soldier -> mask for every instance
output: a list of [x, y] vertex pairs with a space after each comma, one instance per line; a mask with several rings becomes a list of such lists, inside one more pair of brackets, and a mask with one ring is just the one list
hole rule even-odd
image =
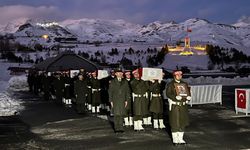
[[115, 132], [124, 132], [123, 125], [123, 120], [128, 102], [131, 98], [130, 95], [130, 91], [129, 86], [127, 80], [123, 79], [123, 72], [120, 70], [116, 70], [116, 74], [115, 72], [116, 78], [112, 80], [109, 86], [109, 100], [113, 109], [114, 115], [114, 126]]
[[[169, 120], [172, 134], [173, 142], [174, 145], [180, 144], [184, 144], [187, 143], [183, 140], [184, 130], [185, 128], [189, 123], [188, 111], [187, 102], [191, 100], [191, 97], [190, 92], [188, 86], [188, 84], [182, 81], [182, 72], [177, 70], [173, 72], [174, 79], [169, 83], [166, 90], [166, 94], [168, 98], [169, 104]], [[178, 95], [177, 92], [176, 86], [182, 85], [186, 87], [186, 94], [184, 93], [181, 94], [183, 95]]]
[[131, 82], [132, 94], [133, 100], [133, 104], [134, 126], [134, 130], [137, 131], [144, 130], [144, 128], [142, 126], [142, 120], [144, 120], [144, 124], [146, 124], [147, 119], [146, 118], [149, 112], [148, 111], [148, 103], [147, 98], [148, 100], [148, 95], [149, 85], [144, 81], [140, 79], [140, 77], [139, 70], [137, 69], [133, 71], [134, 78]]
[[85, 113], [85, 105], [87, 94], [87, 81], [88, 80], [84, 79], [84, 75], [80, 74], [78, 76], [78, 81], [77, 79], [74, 83], [74, 91], [76, 99], [76, 109], [77, 113], [82, 114], [80, 113]]
[[[126, 126], [133, 126], [133, 114], [132, 110], [133, 106], [131, 100], [130, 101], [129, 99], [128, 104], [126, 108], [126, 115], [124, 119], [125, 125]], [[125, 70], [125, 79], [128, 81], [130, 89], [131, 91], [131, 83], [130, 85], [131, 77], [131, 73], [128, 69], [126, 72]], [[131, 95], [132, 97], [132, 93], [130, 93]]]
[[91, 82], [92, 94], [92, 113], [99, 113], [100, 111], [101, 95], [101, 89], [100, 80], [97, 79], [97, 71], [94, 71], [92, 74]]
[[153, 125], [154, 129], [158, 129], [158, 128], [162, 129], [166, 127], [165, 126], [163, 122], [163, 100], [161, 94], [161, 88], [160, 84], [158, 80], [152, 80], [151, 83], [149, 90], [150, 88], [150, 105], [149, 109], [153, 116]]
[[91, 73], [87, 73], [87, 89], [88, 87], [87, 94], [87, 107], [88, 111], [91, 111], [92, 109], [92, 92], [91, 81], [91, 77], [92, 79]]
[[30, 92], [34, 92], [34, 72], [30, 70], [28, 74], [27, 81], [29, 86], [29, 90]]
[[62, 100], [64, 89], [64, 83], [61, 78], [60, 75], [61, 74], [56, 74], [56, 78], [53, 82], [53, 84], [55, 91], [56, 99], [56, 103], [61, 105], [62, 104]]
[[49, 78], [47, 73], [44, 73], [44, 74], [41, 79], [42, 87], [44, 94], [44, 100], [49, 100], [50, 96], [50, 82], [51, 84], [50, 78]]
[[71, 96], [72, 98], [71, 92], [71, 88], [73, 85], [72, 86], [72, 81], [70, 77], [69, 71], [65, 71], [64, 74], [63, 78], [64, 86], [64, 95], [63, 102], [66, 104], [71, 104]]

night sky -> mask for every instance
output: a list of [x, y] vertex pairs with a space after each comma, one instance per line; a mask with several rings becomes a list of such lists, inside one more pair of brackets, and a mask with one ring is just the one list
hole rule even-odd
[[212, 22], [231, 24], [235, 23], [240, 18], [243, 16], [250, 16], [250, 0], [0, 0], [0, 24], [4, 24], [12, 20], [20, 18], [28, 18], [45, 19], [59, 21], [67, 19], [93, 18], [106, 19], [123, 19], [129, 22], [141, 24], [146, 24], [155, 21], [160, 21], [165, 22], [172, 21], [181, 22], [191, 18], [199, 18], [206, 19]]

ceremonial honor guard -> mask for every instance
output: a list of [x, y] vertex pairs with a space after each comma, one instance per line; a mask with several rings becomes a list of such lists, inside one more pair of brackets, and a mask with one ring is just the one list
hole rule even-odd
[[92, 113], [98, 113], [100, 112], [101, 96], [101, 87], [100, 80], [97, 79], [97, 71], [94, 71], [92, 74], [91, 82], [92, 94]]
[[139, 70], [137, 69], [133, 71], [134, 78], [131, 82], [132, 94], [133, 100], [133, 104], [134, 126], [134, 130], [137, 131], [144, 130], [143, 126], [142, 128], [143, 120], [145, 125], [147, 120], [148, 121], [146, 117], [149, 113], [148, 106], [148, 93], [149, 87], [148, 82], [141, 80], [140, 77]]
[[174, 71], [173, 73], [174, 79], [169, 83], [167, 87], [166, 94], [168, 98], [169, 104], [169, 121], [171, 129], [173, 141], [174, 146], [175, 145], [182, 144], [186, 144], [186, 143], [183, 139], [184, 134], [184, 130], [185, 128], [189, 123], [188, 109], [187, 102], [191, 100], [190, 90], [187, 83], [186, 83], [181, 80], [182, 78], [182, 72], [180, 71]]
[[[132, 109], [133, 111], [133, 107], [132, 103], [133, 104], [131, 100], [131, 98], [128, 102], [128, 104], [126, 108], [126, 115], [124, 119], [124, 123], [125, 121], [124, 125], [127, 126], [133, 126], [133, 114]], [[125, 71], [125, 79], [128, 81], [130, 90], [131, 90], [131, 86], [130, 81], [131, 83], [131, 76], [132, 78], [131, 73], [131, 71]], [[130, 93], [131, 95], [132, 97], [132, 93]]]
[[163, 120], [163, 100], [161, 94], [161, 87], [159, 81], [160, 80], [151, 80], [150, 88], [150, 105], [149, 109], [153, 116], [153, 125], [154, 129], [158, 129], [158, 128], [162, 129], [166, 127], [165, 126]]
[[87, 82], [85, 78], [84, 80], [84, 75], [80, 74], [78, 76], [78, 81], [77, 79], [74, 83], [74, 89], [76, 100], [76, 109], [77, 113], [82, 114], [80, 113], [85, 113], [85, 104], [88, 92], [87, 89], [88, 91], [87, 86]]

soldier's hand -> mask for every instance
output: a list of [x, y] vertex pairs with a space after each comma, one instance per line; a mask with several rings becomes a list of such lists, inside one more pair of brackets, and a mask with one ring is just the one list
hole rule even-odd
[[186, 100], [187, 99], [189, 101], [192, 99], [191, 96], [187, 96]]
[[126, 100], [125, 102], [125, 107], [127, 107], [127, 103], [128, 104]]
[[181, 100], [183, 98], [180, 96], [176, 96], [177, 101], [178, 100]]
[[112, 108], [113, 106], [113, 102], [110, 102], [111, 106]]

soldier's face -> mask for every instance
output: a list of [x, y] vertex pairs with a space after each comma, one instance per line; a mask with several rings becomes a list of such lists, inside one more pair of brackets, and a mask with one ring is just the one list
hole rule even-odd
[[116, 72], [115, 74], [117, 78], [122, 78], [123, 76], [123, 72]]
[[83, 76], [81, 75], [78, 76], [79, 80], [83, 80]]
[[131, 78], [131, 75], [128, 73], [126, 73], [125, 76], [128, 80], [129, 79]]
[[176, 74], [175, 77], [176, 80], [180, 81], [182, 78], [182, 74]]
[[133, 74], [135, 78], [139, 78], [139, 73], [135, 73]]
[[95, 79], [96, 75], [97, 77], [96, 73], [92, 73], [92, 75]]

